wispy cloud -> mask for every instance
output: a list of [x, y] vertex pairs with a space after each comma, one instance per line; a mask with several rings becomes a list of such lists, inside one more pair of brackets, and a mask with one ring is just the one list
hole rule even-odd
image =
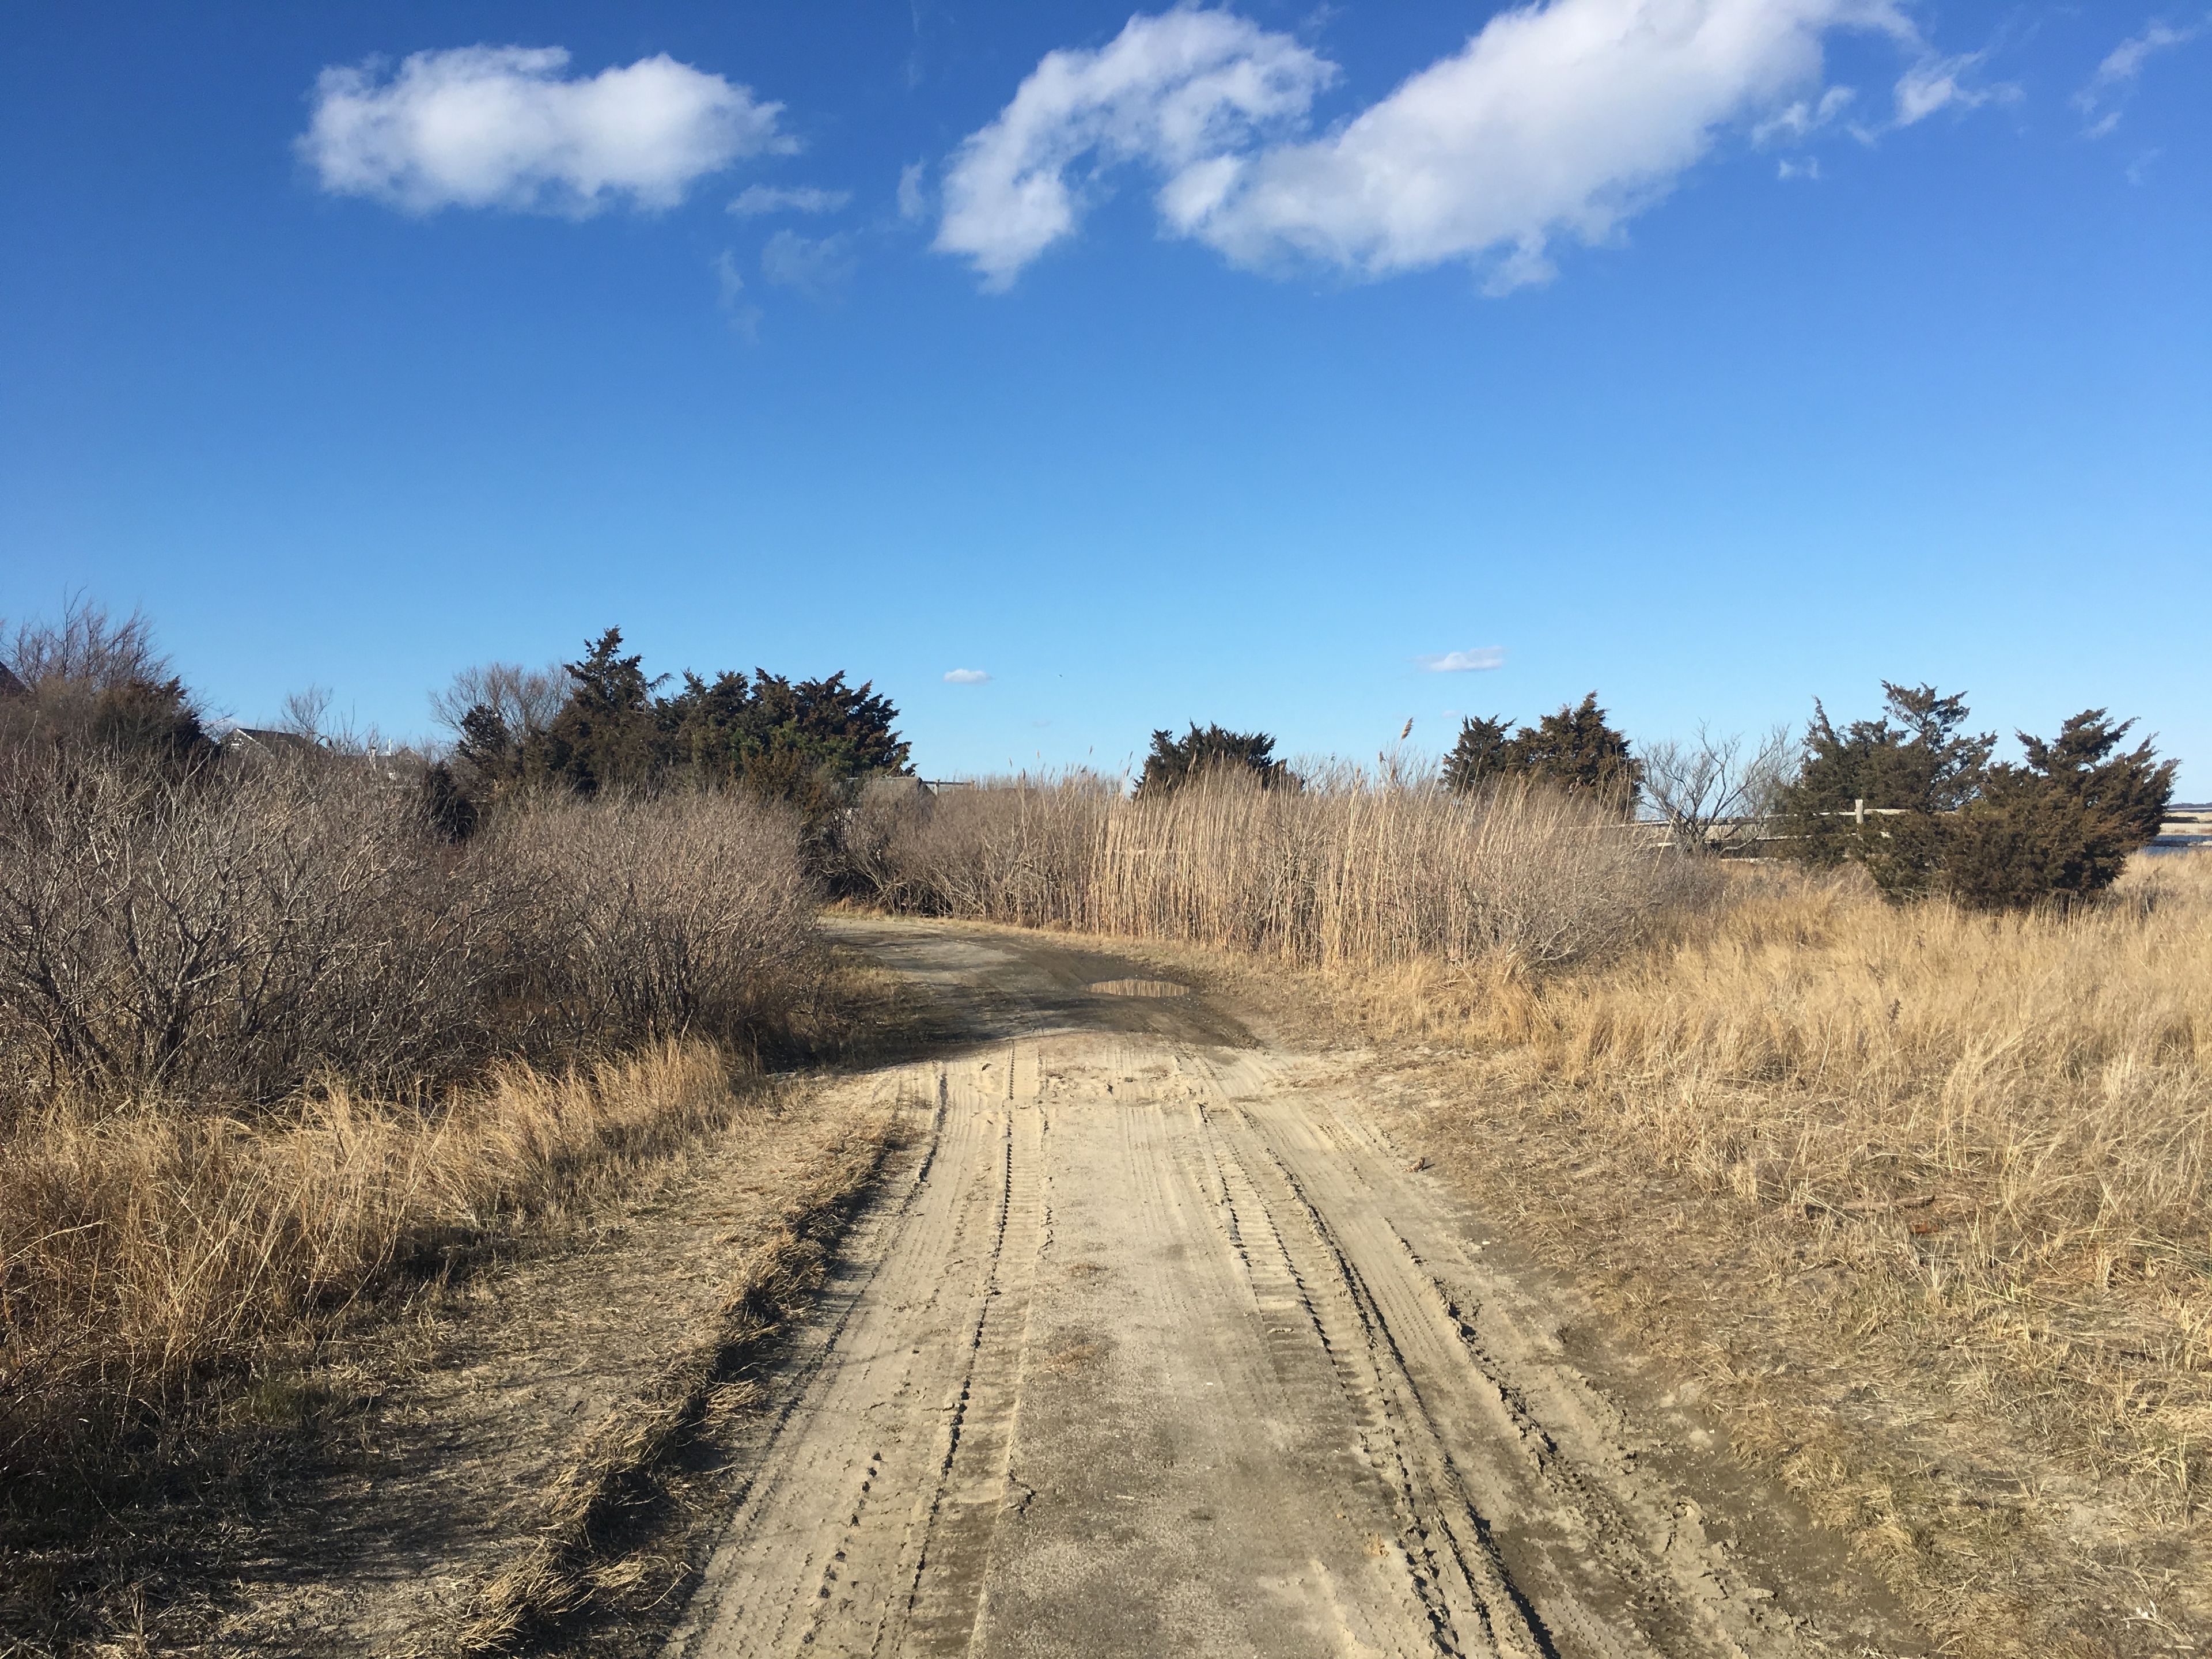
[[724, 249], [712, 263], [717, 283], [717, 305], [733, 330], [749, 341], [757, 340], [763, 312], [744, 297], [745, 283], [732, 253]]
[[814, 299], [826, 299], [849, 283], [858, 268], [847, 236], [842, 234], [811, 239], [787, 228], [775, 232], [763, 246], [761, 263], [763, 277], [773, 284], [791, 288]]
[[962, 143], [946, 174], [938, 249], [969, 258], [990, 287], [1005, 287], [1022, 268], [1077, 228], [1085, 204], [1070, 173], [1093, 151], [1104, 161], [1146, 161], [1170, 173], [1162, 196], [1182, 198], [1186, 217], [1209, 179], [1258, 133], [1300, 118], [1337, 70], [1297, 41], [1221, 10], [1180, 9], [1160, 16], [1135, 16], [1112, 42], [1095, 51], [1054, 51], [1042, 59], [997, 118]]
[[1778, 178], [1785, 182], [1800, 179], [1817, 182], [1821, 177], [1820, 161], [1816, 156], [1799, 162], [1784, 158], [1778, 162]]
[[1851, 104], [1856, 96], [1855, 88], [1838, 85], [1826, 89], [1818, 99], [1799, 99], [1790, 103], [1774, 115], [1753, 127], [1753, 143], [1763, 146], [1782, 140], [1802, 141], [1829, 125]]
[[1908, 69], [1894, 86], [1894, 125], [1910, 127], [1946, 109], [1967, 111], [1994, 102], [2013, 102], [2021, 95], [2019, 88], [2008, 83], [1974, 84], [1973, 75], [1987, 54], [1973, 53], [1947, 57], [1929, 57]]
[[1474, 266], [1494, 292], [1548, 276], [1559, 243], [1602, 244], [1660, 198], [1732, 128], [1769, 140], [1803, 137], [1840, 115], [1850, 92], [1822, 85], [1828, 36], [1856, 30], [1884, 37], [1912, 63], [1899, 88], [1899, 125], [2003, 94], [1970, 84], [1973, 59], [1936, 56], [1900, 0], [1537, 0], [1497, 13], [1460, 51], [1417, 72], [1378, 101], [1318, 136], [1306, 136], [1314, 101], [1338, 71], [1303, 44], [1224, 11], [1185, 9], [1134, 19], [1105, 46], [1048, 53], [993, 122], [965, 140], [948, 162], [937, 248], [970, 260], [989, 289], [1003, 288], [1049, 246], [1073, 234], [1113, 167], [1134, 163], [1158, 178], [1154, 204], [1165, 231], [1208, 243], [1237, 264], [1267, 269], [1310, 262], [1370, 278], [1456, 262]]
[[977, 669], [957, 668], [945, 673], [942, 678], [945, 683], [955, 685], [970, 685], [988, 683], [992, 678], [988, 672]]
[[1434, 672], [1462, 672], [1493, 671], [1504, 667], [1506, 654], [1502, 647], [1487, 647], [1418, 657], [1414, 659], [1425, 671]]
[[2124, 40], [2103, 60], [2086, 87], [2074, 98], [2075, 105], [2089, 121], [2088, 136], [2100, 138], [2113, 131], [2120, 121], [2122, 110], [2148, 61], [2158, 53], [2183, 46], [2212, 32], [2212, 13], [2193, 25], [2178, 26], [2154, 20], [2141, 33]]
[[927, 192], [925, 185], [926, 164], [917, 161], [902, 168], [896, 194], [896, 204], [901, 217], [909, 222], [918, 222], [927, 217], [929, 210]]
[[806, 186], [779, 187], [757, 185], [747, 187], [728, 204], [727, 211], [737, 217], [750, 217], [783, 212], [817, 215], [839, 211], [852, 200], [852, 192]]
[[696, 181], [745, 156], [797, 148], [777, 127], [781, 105], [757, 100], [750, 88], [659, 55], [592, 76], [562, 77], [570, 55], [561, 47], [480, 46], [413, 53], [387, 76], [380, 63], [325, 69], [317, 80], [310, 124], [297, 147], [328, 192], [364, 196], [416, 214], [456, 205], [588, 216], [617, 201], [647, 210], [674, 207]]

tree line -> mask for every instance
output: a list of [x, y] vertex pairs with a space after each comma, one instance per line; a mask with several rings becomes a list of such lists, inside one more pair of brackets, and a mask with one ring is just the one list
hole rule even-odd
[[[2129, 857], [2158, 836], [2172, 792], [2177, 762], [2158, 757], [2150, 741], [2126, 742], [2136, 723], [2094, 707], [2068, 719], [2050, 739], [2019, 732], [2020, 762], [1996, 762], [1996, 734], [1971, 732], [1965, 697], [1884, 681], [1881, 713], [1838, 726], [1820, 701], [1795, 752], [1780, 730], [1754, 745], [1701, 730], [1693, 742], [1656, 744], [1639, 756], [1592, 693], [1527, 725], [1505, 716], [1466, 717], [1440, 768], [1441, 787], [1461, 796], [1514, 784], [1540, 786], [1603, 802], [1626, 818], [1642, 814], [1669, 823], [1677, 845], [1698, 854], [1712, 849], [1720, 826], [1748, 818], [1761, 823], [1755, 843], [1768, 853], [1818, 866], [1859, 866], [1884, 893], [1900, 901], [1938, 893], [1971, 908], [1996, 911], [2087, 899], [2112, 886]], [[1183, 737], [1156, 730], [1138, 785], [1139, 795], [1166, 793], [1208, 772], [1226, 769], [1255, 777], [1264, 787], [1297, 787], [1296, 775], [1275, 757], [1273, 736], [1193, 724]]]
[[671, 675], [647, 676], [640, 653], [624, 653], [621, 629], [611, 627], [556, 673], [498, 665], [464, 672], [432, 706], [455, 735], [451, 757], [433, 769], [432, 789], [453, 799], [457, 823], [507, 790], [555, 787], [589, 795], [609, 790], [651, 793], [668, 788], [732, 788], [793, 806], [809, 821], [818, 820], [849, 799], [858, 782], [872, 776], [910, 775], [909, 745], [896, 730], [898, 709], [868, 683], [849, 685], [842, 671], [818, 679], [794, 680], [765, 672], [720, 671], [710, 679], [687, 670], [671, 690]]

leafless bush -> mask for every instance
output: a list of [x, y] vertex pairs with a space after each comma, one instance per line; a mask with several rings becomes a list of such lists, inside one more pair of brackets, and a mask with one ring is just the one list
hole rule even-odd
[[878, 889], [887, 902], [934, 913], [1224, 945], [1289, 960], [1321, 963], [1468, 959], [1503, 951], [1542, 965], [1599, 955], [1635, 938], [1658, 915], [1705, 890], [1701, 875], [1602, 810], [1537, 787], [1518, 786], [1455, 797], [1428, 781], [1320, 772], [1298, 793], [1262, 789], [1231, 776], [1207, 780], [1164, 797], [1129, 799], [1096, 779], [1010, 782], [895, 806], [873, 834], [887, 877]]
[[431, 695], [432, 713], [439, 723], [459, 736], [471, 709], [481, 707], [490, 709], [517, 739], [546, 731], [566, 701], [573, 684], [558, 663], [534, 669], [511, 663], [495, 662], [460, 670], [446, 690]]
[[744, 1044], [775, 1030], [814, 992], [821, 975], [811, 885], [800, 862], [795, 817], [737, 793], [702, 793], [652, 799], [544, 796], [504, 812], [468, 849], [469, 866], [507, 889], [502, 955], [515, 967], [506, 996], [566, 1044], [701, 1033]]
[[17, 1072], [3, 1082], [12, 1093], [71, 1083], [129, 1096], [181, 1092], [233, 1099], [264, 1099], [323, 1066], [374, 1079], [434, 1068], [472, 1038], [488, 964], [480, 949], [483, 904], [447, 862], [432, 856], [406, 802], [358, 772], [325, 763], [266, 762], [219, 776], [176, 779], [124, 761], [54, 755], [19, 757], [0, 798], [0, 1028]]
[[497, 1054], [546, 1056], [695, 1031], [755, 1045], [813, 994], [816, 939], [793, 823], [739, 798], [698, 797], [648, 804], [517, 799], [482, 841], [457, 852], [428, 831], [416, 793], [356, 757], [319, 750], [258, 757], [179, 778], [116, 757], [34, 751], [11, 756], [0, 795], [0, 1108], [82, 1088], [100, 1096], [242, 1103], [271, 1099], [319, 1073], [392, 1087], [452, 1077]]
[[1686, 851], [1699, 852], [1714, 849], [1717, 833], [1735, 820], [1763, 818], [1777, 810], [1782, 790], [1792, 775], [1789, 727], [1775, 726], [1748, 750], [1742, 735], [1716, 733], [1702, 724], [1690, 741], [1668, 740], [1647, 747], [1644, 757], [1645, 793], [1660, 817], [1670, 826], [1677, 846]]
[[151, 622], [138, 611], [118, 622], [105, 608], [76, 594], [67, 599], [58, 622], [24, 621], [9, 632], [0, 623], [0, 663], [33, 693], [69, 682], [102, 690], [134, 683], [164, 681], [173, 674], [169, 659], [155, 647]]

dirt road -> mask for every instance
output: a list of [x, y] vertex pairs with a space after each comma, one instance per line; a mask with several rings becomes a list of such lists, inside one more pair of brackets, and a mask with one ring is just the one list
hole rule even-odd
[[1484, 1228], [1379, 1132], [1338, 1067], [1256, 1039], [1212, 1000], [1129, 981], [1129, 965], [977, 930], [848, 922], [843, 936], [923, 988], [971, 1039], [894, 1079], [917, 1132], [907, 1166], [860, 1226], [739, 1460], [745, 1483], [668, 1654], [693, 1659], [779, 1655], [1328, 1655], [1674, 1656], [1892, 1651], [1844, 1636], [1799, 1586], [1779, 1600], [1709, 1528], [1679, 1474], [1703, 1431], [1671, 1411], [1632, 1419], [1570, 1358], [1544, 1299], [1486, 1262]]

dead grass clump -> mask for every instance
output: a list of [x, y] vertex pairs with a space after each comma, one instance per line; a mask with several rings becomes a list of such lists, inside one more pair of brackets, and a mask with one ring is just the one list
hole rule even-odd
[[1711, 889], [1705, 866], [1655, 849], [1603, 807], [1538, 788], [1516, 786], [1469, 797], [1419, 783], [1346, 772], [1311, 779], [1299, 790], [1263, 788], [1246, 776], [1218, 774], [1171, 793], [1131, 799], [1097, 778], [1006, 784], [876, 807], [893, 822], [874, 834], [881, 896], [898, 907], [1003, 922], [1225, 947], [1297, 963], [1468, 963], [1503, 952], [1545, 967], [1607, 954], [1632, 942]]
[[513, 1063], [435, 1106], [374, 1098], [333, 1082], [252, 1121], [137, 1108], [106, 1115], [58, 1106], [0, 1140], [0, 1485], [20, 1513], [80, 1500], [170, 1454], [179, 1413], [238, 1407], [252, 1382], [297, 1352], [340, 1307], [377, 1289], [396, 1269], [436, 1265], [445, 1253], [494, 1240], [521, 1217], [568, 1202], [622, 1168], [725, 1117], [736, 1107], [728, 1056], [695, 1041], [664, 1042], [633, 1056], [556, 1074]]
[[[1740, 1447], [1770, 1456], [1815, 1513], [1855, 1536], [1967, 1651], [2009, 1651], [2004, 1630], [2050, 1651], [2109, 1620], [2097, 1598], [2137, 1571], [2201, 1586], [2212, 1437], [2212, 859], [2139, 858], [2107, 903], [1996, 918], [1936, 902], [1893, 907], [1855, 881], [1754, 867], [1733, 871], [1730, 899], [1630, 957], [1542, 976], [1495, 960], [1457, 972], [1431, 964], [1340, 992], [1375, 1028], [1425, 1037], [1465, 1057], [1468, 1124], [1519, 1170], [1579, 1264], [1604, 1260], [1635, 1315], [1729, 1389]], [[2142, 1594], [2192, 1629], [2212, 1614], [2199, 1594]], [[1847, 1405], [1823, 1407], [1782, 1374], [1834, 1377]]]

